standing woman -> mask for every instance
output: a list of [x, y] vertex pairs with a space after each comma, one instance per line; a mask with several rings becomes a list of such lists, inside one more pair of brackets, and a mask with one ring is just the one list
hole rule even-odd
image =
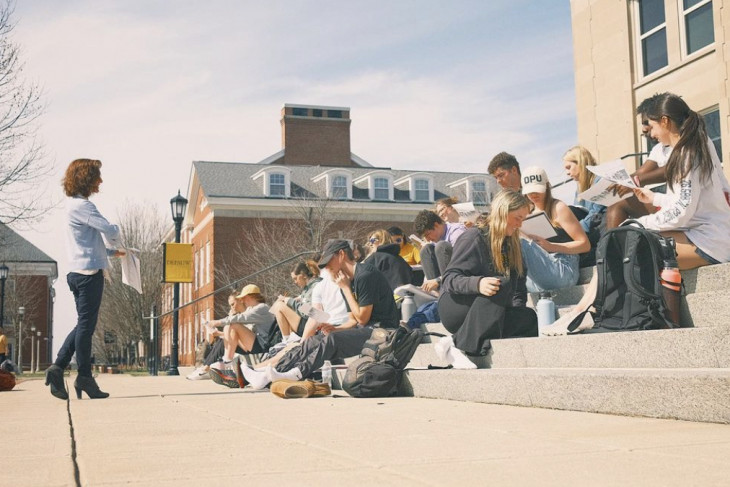
[[438, 304], [439, 315], [443, 324], [452, 336], [441, 339], [435, 346], [437, 354], [456, 368], [477, 368], [465, 355], [485, 355], [490, 346], [488, 340], [513, 337], [537, 336], [537, 318], [534, 310], [526, 307], [526, 290], [525, 283], [527, 270], [522, 260], [519, 232], [522, 222], [529, 213], [529, 201], [520, 193], [510, 190], [502, 190], [493, 201], [487, 226], [483, 228], [472, 228], [465, 231], [455, 243], [450, 263], [443, 276], [442, 291]]
[[67, 202], [67, 250], [70, 271], [67, 276], [67, 282], [74, 296], [78, 318], [77, 324], [67, 337], [54, 363], [46, 371], [46, 385], [50, 385], [52, 395], [61, 399], [68, 399], [68, 393], [64, 385], [63, 373], [75, 352], [78, 365], [78, 374], [74, 386], [79, 400], [83, 390], [91, 399], [106, 398], [109, 394], [101, 391], [91, 373], [91, 354], [92, 338], [96, 325], [103, 292], [104, 280], [103, 270], [108, 267], [107, 256], [119, 256], [124, 254], [106, 246], [104, 240], [112, 247], [120, 245], [118, 226], [109, 223], [99, 212], [95, 205], [87, 199], [98, 191], [102, 181], [100, 170], [102, 164], [99, 160], [77, 159], [70, 164], [66, 171], [63, 181], [64, 192], [69, 198]]

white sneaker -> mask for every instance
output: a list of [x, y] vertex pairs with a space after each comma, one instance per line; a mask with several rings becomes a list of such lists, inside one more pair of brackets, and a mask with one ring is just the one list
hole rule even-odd
[[210, 380], [209, 372], [207, 366], [200, 366], [192, 372], [186, 376], [186, 379], [191, 380]]
[[456, 347], [452, 346], [447, 354], [449, 355], [448, 359], [450, 363], [453, 367], [455, 369], [467, 370], [476, 369], [477, 365], [472, 362], [463, 352]]
[[295, 333], [291, 333], [289, 336], [288, 340], [285, 341], [286, 344], [299, 342], [301, 339], [301, 337]]
[[452, 336], [447, 336], [441, 338], [434, 346], [435, 351], [439, 359], [443, 361], [447, 361], [448, 359], [449, 349], [453, 348], [454, 344]]

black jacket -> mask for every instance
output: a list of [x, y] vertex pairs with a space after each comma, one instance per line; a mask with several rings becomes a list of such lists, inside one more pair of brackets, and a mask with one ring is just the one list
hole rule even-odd
[[366, 262], [372, 265], [384, 274], [389, 283], [392, 291], [401, 285], [410, 284], [412, 281], [412, 269], [408, 263], [399, 255], [400, 247], [398, 244], [386, 244], [378, 247], [376, 251], [367, 258]]
[[527, 269], [524, 265], [524, 276], [518, 277], [516, 271], [511, 270], [509, 278], [505, 276], [498, 274], [494, 267], [490, 249], [486, 241], [489, 235], [476, 228], [470, 228], [465, 231], [455, 243], [451, 260], [449, 265], [444, 273], [442, 283], [442, 292], [454, 294], [479, 294], [479, 281], [484, 277], [497, 277], [503, 280], [500, 291], [492, 298], [504, 307], [525, 307], [527, 298], [526, 281]]

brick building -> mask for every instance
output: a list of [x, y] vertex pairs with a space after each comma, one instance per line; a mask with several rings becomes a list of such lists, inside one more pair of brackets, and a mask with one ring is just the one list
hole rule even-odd
[[[53, 310], [55, 295], [53, 285], [58, 276], [57, 262], [5, 225], [0, 223], [0, 262], [9, 268], [8, 277], [5, 284], [3, 329], [8, 338], [9, 353], [13, 360], [18, 363], [18, 339], [22, 340], [21, 366], [30, 369], [31, 359], [35, 352], [30, 349], [37, 338], [41, 341], [35, 349], [39, 351], [39, 368], [43, 369], [52, 362], [53, 338]], [[21, 306], [25, 311], [22, 321], [19, 312]], [[30, 337], [34, 328], [35, 338]], [[22, 322], [22, 334], [20, 328]]]
[[[350, 108], [286, 104], [281, 111], [282, 149], [258, 163], [196, 161], [192, 163], [187, 194], [188, 204], [181, 240], [193, 244], [195, 270], [194, 283], [181, 285], [180, 303], [184, 304], [210, 293], [224, 285], [258, 270], [264, 265], [290, 256], [298, 250], [320, 250], [322, 239], [336, 237], [362, 239], [374, 229], [398, 225], [410, 234], [414, 217], [420, 210], [433, 208], [434, 200], [454, 195], [461, 201], [471, 201], [485, 209], [498, 188], [495, 180], [486, 174], [393, 169], [388, 167], [375, 167], [350, 151]], [[220, 317], [227, 311], [227, 293], [221, 293], [183, 308], [179, 316], [179, 338], [180, 364], [192, 364], [196, 344], [202, 339], [204, 332], [201, 325], [207, 320]], [[171, 348], [171, 318], [162, 319], [161, 345], [162, 355], [169, 356]], [[172, 308], [172, 285], [167, 285], [163, 295], [163, 312]], [[268, 251], [272, 258], [268, 262], [254, 257]], [[318, 235], [319, 241], [306, 243], [307, 234]], [[276, 271], [288, 275], [292, 265], [286, 265]], [[275, 289], [266, 296], [269, 302], [282, 290]], [[262, 275], [253, 280], [261, 286], [268, 278]], [[287, 240], [292, 240], [291, 252], [285, 252]]]

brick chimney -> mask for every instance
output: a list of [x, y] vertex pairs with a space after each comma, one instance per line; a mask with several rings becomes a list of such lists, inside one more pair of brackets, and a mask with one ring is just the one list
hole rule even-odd
[[285, 150], [283, 164], [292, 165], [355, 166], [351, 160], [350, 137], [350, 109], [346, 107], [339, 107], [285, 104], [281, 111], [282, 147]]

